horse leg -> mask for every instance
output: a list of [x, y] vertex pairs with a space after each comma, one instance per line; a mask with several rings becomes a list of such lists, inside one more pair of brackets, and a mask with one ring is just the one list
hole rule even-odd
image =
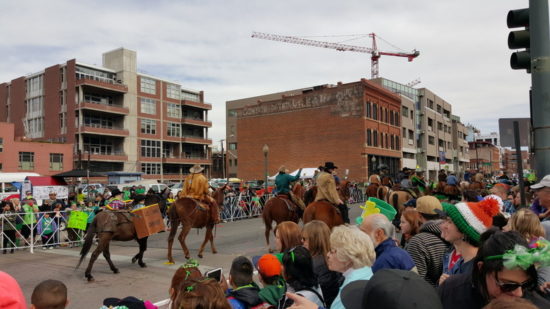
[[169, 235], [168, 240], [168, 252], [167, 257], [169, 265], [170, 264], [174, 264], [174, 260], [172, 256], [172, 248], [174, 239], [178, 229], [179, 221], [171, 221], [171, 226]]
[[139, 245], [139, 253], [132, 259], [132, 263], [134, 263], [134, 260], [137, 256], [138, 261], [138, 265], [143, 268], [147, 267], [145, 263], [143, 261], [144, 252], [147, 250], [147, 243], [148, 237], [143, 237], [145, 238], [138, 239], [137, 241]]
[[203, 254], [204, 248], [212, 235], [212, 232], [213, 226], [208, 224], [206, 232], [205, 237], [202, 244], [201, 245], [199, 250], [198, 255], [199, 258], [203, 258]]
[[[213, 254], [217, 254], [217, 249], [215, 248], [214, 241], [214, 234], [212, 228], [209, 232], [210, 238], [211, 249]], [[207, 229], [207, 233], [208, 235], [208, 231]]]
[[181, 245], [184, 252], [185, 258], [189, 260], [190, 256], [189, 250], [185, 243], [186, 236], [187, 236], [192, 227], [189, 223], [189, 225], [186, 225], [184, 224], [180, 233], [178, 239]]
[[265, 226], [265, 236], [267, 248], [269, 252], [269, 253], [273, 253], [273, 251], [271, 247], [269, 242], [270, 234], [272, 227], [272, 223], [271, 220], [268, 224], [266, 221]]
[[119, 273], [119, 271], [115, 266], [110, 257], [109, 242], [107, 242], [103, 251], [103, 255], [106, 260], [108, 263], [110, 268], [115, 274]]
[[92, 275], [91, 276], [91, 271], [94, 263], [99, 255], [104, 249], [105, 243], [105, 233], [101, 233], [99, 237], [99, 241], [98, 245], [92, 254], [91, 254], [89, 263], [87, 268], [85, 271], [85, 276], [89, 282], [94, 281], [94, 279]]

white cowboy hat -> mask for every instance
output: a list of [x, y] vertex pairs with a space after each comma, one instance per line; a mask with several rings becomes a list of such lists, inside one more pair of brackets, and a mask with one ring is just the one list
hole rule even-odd
[[189, 169], [190, 173], [199, 173], [203, 171], [205, 169], [200, 166], [201, 165], [196, 164], [191, 168]]

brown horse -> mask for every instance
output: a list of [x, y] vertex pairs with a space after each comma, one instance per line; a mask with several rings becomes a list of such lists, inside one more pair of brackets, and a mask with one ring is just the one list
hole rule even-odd
[[[304, 224], [309, 222], [313, 220], [320, 220], [326, 223], [331, 229], [335, 226], [340, 225], [344, 223], [342, 216], [335, 206], [327, 201], [322, 200], [318, 201], [315, 201], [309, 204], [308, 205], [304, 213], [303, 220]], [[350, 195], [350, 187], [351, 183], [347, 180], [343, 180], [338, 188], [338, 192], [341, 200], [345, 202], [349, 199]]]
[[381, 186], [377, 183], [370, 183], [367, 187], [365, 191], [365, 195], [368, 197], [378, 197], [378, 191], [380, 187]]
[[[139, 267], [147, 267], [143, 260], [143, 255], [147, 248], [147, 237], [139, 239], [132, 221], [127, 215], [121, 212], [116, 212], [100, 211], [95, 217], [88, 229], [83, 246], [80, 253], [80, 259], [76, 268], [79, 267], [89, 251], [92, 245], [94, 235], [97, 234], [98, 240], [98, 245], [92, 254], [87, 268], [85, 272], [85, 277], [90, 281], [95, 280], [91, 274], [92, 267], [98, 256], [102, 253], [114, 274], [120, 272], [114, 265], [110, 257], [109, 245], [111, 240], [125, 241], [136, 240], [139, 245], [139, 252], [131, 259], [132, 263], [138, 261]], [[112, 219], [112, 215], [116, 216], [117, 224], [113, 224]]]
[[[192, 228], [197, 228], [201, 229], [206, 227], [206, 232], [204, 240], [199, 250], [198, 255], [199, 259], [203, 257], [204, 248], [209, 241], [211, 245], [211, 250], [213, 254], [217, 253], [214, 243], [213, 229], [215, 225], [209, 211], [205, 208], [195, 199], [183, 197], [184, 198], [178, 198], [170, 209], [169, 216], [171, 224], [171, 228], [168, 239], [168, 263], [174, 263], [172, 251], [173, 242], [180, 222], [182, 226], [182, 229], [178, 237], [178, 239], [182, 247], [186, 259], [190, 259], [190, 253], [188, 248], [185, 243], [186, 237]], [[221, 202], [220, 212], [223, 210], [223, 199], [219, 197], [223, 195], [223, 187], [216, 190], [212, 195], [217, 197], [217, 203]]]
[[271, 198], [266, 202], [262, 212], [262, 217], [265, 227], [265, 233], [266, 245], [270, 253], [274, 251], [270, 248], [269, 237], [272, 228], [272, 224], [275, 220], [276, 225], [284, 221], [292, 221], [298, 223], [300, 219], [300, 214], [298, 210], [296, 205], [286, 197], [275, 196]]

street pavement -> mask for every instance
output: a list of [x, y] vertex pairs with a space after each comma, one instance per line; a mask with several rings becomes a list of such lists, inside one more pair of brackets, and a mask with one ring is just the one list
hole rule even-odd
[[[0, 255], [0, 270], [9, 273], [18, 281], [29, 303], [33, 289], [40, 282], [47, 279], [55, 279], [64, 282], [68, 288], [70, 308], [101, 308], [102, 300], [108, 297], [118, 297], [135, 296], [142, 299], [148, 299], [155, 303], [167, 299], [171, 278], [176, 269], [186, 261], [179, 243], [175, 238], [173, 249], [175, 264], [167, 266], [167, 232], [154, 235], [149, 238], [148, 249], [143, 257], [147, 267], [142, 269], [136, 264], [131, 264], [131, 259], [138, 251], [137, 242], [112, 242], [110, 247], [111, 259], [121, 273], [113, 275], [102, 255], [94, 265], [92, 272], [95, 282], [87, 282], [83, 274], [88, 262], [88, 257], [79, 268], [75, 270], [79, 255], [80, 248], [60, 248], [49, 250], [36, 249], [34, 254], [30, 254], [28, 249]], [[208, 245], [205, 250], [203, 260], [197, 257], [198, 249], [204, 237], [205, 230], [192, 230], [188, 236], [186, 244], [190, 249], [191, 257], [198, 260], [202, 272], [222, 266], [223, 272], [227, 277], [233, 258], [242, 255], [250, 257], [267, 253], [264, 235], [264, 225], [260, 217], [219, 224], [215, 232], [215, 243], [218, 253], [212, 254]], [[350, 215], [352, 223], [362, 210], [356, 204], [351, 206]], [[274, 248], [274, 238], [272, 233], [270, 239], [271, 247]]]

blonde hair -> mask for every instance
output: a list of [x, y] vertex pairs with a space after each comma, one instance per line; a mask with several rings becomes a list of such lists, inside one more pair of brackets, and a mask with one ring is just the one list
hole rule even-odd
[[534, 238], [543, 237], [545, 236], [545, 232], [543, 228], [537, 215], [529, 209], [523, 208], [513, 214], [509, 220], [510, 229], [518, 232], [529, 241]]
[[308, 240], [308, 249], [312, 256], [316, 256], [321, 255], [326, 258], [327, 254], [330, 249], [330, 229], [326, 223], [322, 221], [318, 220], [314, 220], [304, 225], [302, 232], [302, 236]]
[[376, 257], [372, 241], [369, 236], [360, 230], [357, 226], [341, 225], [333, 228], [330, 238], [331, 249], [336, 251], [336, 257], [342, 261], [350, 261], [352, 264], [352, 268], [357, 269], [366, 266], [372, 266]]

